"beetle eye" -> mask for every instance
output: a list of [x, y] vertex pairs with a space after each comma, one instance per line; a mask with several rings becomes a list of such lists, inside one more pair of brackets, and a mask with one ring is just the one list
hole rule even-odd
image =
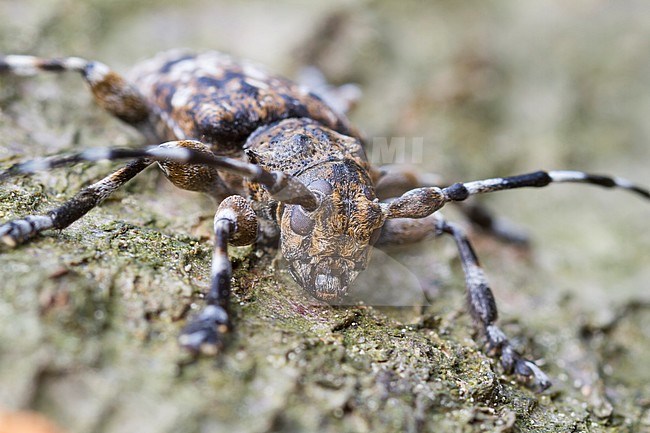
[[300, 206], [297, 205], [292, 208], [291, 212], [290, 221], [290, 227], [293, 232], [300, 235], [304, 236], [310, 233], [314, 226], [314, 221], [305, 213], [304, 209]]
[[309, 189], [313, 191], [317, 191], [321, 193], [326, 196], [332, 195], [333, 189], [330, 183], [324, 179], [319, 179], [309, 184]]

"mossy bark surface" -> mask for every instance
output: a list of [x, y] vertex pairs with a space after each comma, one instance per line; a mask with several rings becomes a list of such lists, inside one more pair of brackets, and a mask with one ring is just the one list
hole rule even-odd
[[[503, 328], [529, 356], [541, 360], [555, 385], [540, 395], [504, 375], [475, 339], [471, 321], [462, 311], [464, 283], [452, 240], [437, 240], [394, 253], [420, 281], [431, 304], [422, 308], [334, 307], [318, 305], [293, 282], [274, 253], [250, 248], [233, 249], [235, 333], [221, 357], [190, 362], [177, 346], [176, 337], [208, 286], [213, 203], [204, 197], [176, 190], [151, 168], [67, 230], [48, 233], [17, 249], [0, 249], [0, 411], [37, 410], [56, 422], [65, 432], [123, 432], [420, 431], [623, 432], [650, 431], [650, 345], [648, 205], [625, 193], [573, 185], [497, 194], [482, 201], [495, 211], [528, 228], [534, 243], [529, 250], [505, 245], [477, 232], [470, 233], [496, 294]], [[419, 169], [441, 173], [452, 182], [548, 168], [568, 168], [618, 174], [650, 186], [649, 126], [650, 31], [642, 2], [608, 6], [599, 2], [544, 2], [325, 2], [299, 6], [293, 2], [161, 2], [131, 1], [8, 1], [0, 2], [0, 52], [51, 56], [76, 55], [98, 59], [125, 73], [134, 62], [167, 48], [217, 49], [268, 64], [271, 69], [295, 77], [300, 66], [315, 64], [335, 83], [358, 82], [365, 94], [352, 118], [371, 138], [405, 137], [406, 144], [424, 142]], [[97, 146], [141, 144], [140, 136], [93, 106], [80, 77], [45, 75], [31, 78], [0, 76], [0, 164], [4, 167], [27, 158]], [[85, 164], [9, 181], [0, 187], [0, 221], [47, 210], [117, 165]], [[446, 215], [451, 219], [463, 219], [453, 208]], [[386, 156], [370, 150], [376, 163]]]

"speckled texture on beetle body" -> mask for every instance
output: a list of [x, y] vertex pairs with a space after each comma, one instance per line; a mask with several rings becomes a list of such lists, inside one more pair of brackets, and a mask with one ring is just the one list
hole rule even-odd
[[225, 154], [238, 154], [247, 138], [256, 128], [287, 118], [305, 117], [313, 119], [330, 128], [347, 135], [356, 135], [346, 118], [332, 109], [305, 87], [283, 78], [269, 73], [263, 67], [247, 61], [235, 60], [231, 56], [217, 52], [193, 54], [183, 51], [170, 51], [159, 55], [138, 65], [130, 75], [139, 90], [162, 114], [158, 128], [159, 137], [167, 140], [194, 138], [211, 145], [214, 152]]
[[[344, 115], [336, 112], [307, 88], [284, 78], [270, 74], [262, 67], [248, 61], [236, 60], [226, 54], [215, 52], [191, 54], [182, 50], [163, 53], [135, 67], [131, 74], [131, 80], [156, 109], [157, 118], [156, 130], [161, 139], [172, 140], [195, 139], [201, 141], [203, 150], [244, 159], [270, 170], [280, 171], [295, 176], [307, 185], [319, 178], [345, 179], [334, 171], [342, 169], [341, 161], [351, 161], [359, 176], [344, 188], [334, 189], [333, 194], [350, 194], [352, 206], [356, 192], [372, 200], [375, 196], [373, 185], [377, 175], [368, 162], [361, 140]], [[358, 236], [368, 242], [371, 234], [382, 223], [378, 205], [341, 208], [321, 215], [321, 219], [335, 219], [344, 238], [318, 230], [305, 237], [291, 237], [288, 230], [282, 230], [285, 256], [295, 258], [298, 253], [318, 257], [316, 248], [330, 250], [334, 253], [341, 248], [352, 250], [351, 240]], [[267, 190], [257, 183], [244, 181], [239, 177], [217, 172], [208, 167], [169, 163], [160, 163], [170, 180], [184, 189], [201, 190], [208, 186], [221, 192], [218, 198], [236, 193], [250, 197], [259, 216], [288, 226], [290, 212], [282, 220], [283, 207], [271, 200]], [[262, 229], [267, 238], [277, 237], [279, 233], [274, 224], [263, 224]], [[367, 263], [367, 255], [366, 251], [362, 256], [353, 255], [350, 259], [356, 263]], [[333, 202], [349, 201], [335, 196]], [[350, 224], [350, 216], [355, 215], [354, 224]], [[307, 244], [319, 244], [310, 249]], [[366, 174], [373, 172], [375, 179]], [[345, 257], [351, 254], [335, 254]]]

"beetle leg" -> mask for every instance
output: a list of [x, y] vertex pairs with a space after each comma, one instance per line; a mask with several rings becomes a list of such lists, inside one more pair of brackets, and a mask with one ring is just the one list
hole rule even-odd
[[513, 373], [528, 378], [532, 378], [536, 386], [543, 390], [550, 386], [551, 382], [544, 372], [533, 362], [522, 357], [514, 348], [502, 330], [495, 324], [498, 314], [495, 300], [483, 270], [480, 266], [476, 255], [468, 239], [462, 230], [458, 226], [439, 219], [436, 228], [438, 232], [452, 235], [458, 247], [466, 282], [468, 304], [471, 316], [481, 329], [487, 340], [489, 351], [499, 357], [501, 365], [507, 373]]
[[155, 113], [140, 92], [130, 83], [120, 75], [101, 62], [93, 61], [77, 57], [71, 57], [48, 59], [25, 55], [8, 55], [0, 57], [0, 73], [12, 73], [16, 75], [32, 75], [42, 72], [64, 72], [68, 71], [77, 72], [81, 74], [89, 86], [96, 103], [114, 116], [139, 130], [149, 141], [158, 141], [152, 126], [152, 120], [161, 113]]
[[436, 225], [439, 219], [439, 214], [433, 214], [422, 218], [399, 218], [386, 220], [379, 237], [374, 246], [380, 248], [403, 245], [407, 245], [420, 242], [424, 240], [431, 239], [436, 236]]
[[466, 282], [469, 311], [476, 325], [481, 331], [487, 340], [488, 352], [498, 357], [506, 373], [514, 373], [526, 378], [531, 378], [536, 386], [542, 390], [550, 387], [550, 380], [542, 370], [533, 362], [521, 356], [514, 348], [504, 333], [496, 324], [498, 314], [495, 300], [483, 270], [480, 266], [476, 255], [466, 235], [457, 225], [447, 222], [437, 214], [418, 219], [401, 218], [386, 221], [383, 231], [376, 245], [381, 248], [385, 246], [414, 243], [430, 237], [446, 234], [453, 236], [458, 248]]
[[231, 323], [229, 311], [229, 303], [231, 288], [232, 269], [227, 250], [228, 243], [239, 246], [252, 244], [255, 240], [257, 235], [257, 220], [254, 212], [244, 197], [234, 195], [222, 200], [214, 219], [214, 230], [215, 236], [213, 252], [210, 289], [206, 297], [206, 307], [185, 326], [178, 340], [181, 346], [193, 353], [215, 354], [223, 347], [224, 337], [231, 329]]
[[399, 196], [409, 190], [421, 187], [429, 187], [445, 185], [444, 177], [434, 173], [423, 173], [412, 166], [400, 164], [386, 164], [378, 168], [379, 176], [375, 184], [375, 191], [380, 200], [384, 200]]
[[503, 242], [516, 245], [527, 246], [530, 242], [529, 237], [525, 230], [521, 228], [508, 219], [496, 215], [487, 207], [481, 203], [475, 202], [470, 203], [460, 202], [458, 204], [461, 211], [474, 226], [486, 233]]
[[108, 176], [86, 187], [60, 206], [40, 215], [29, 215], [22, 218], [6, 222], [0, 226], [0, 239], [8, 245], [15, 246], [32, 238], [41, 232], [50, 229], [62, 229], [70, 225], [98, 205], [115, 191], [152, 163], [144, 159], [138, 159], [130, 162], [125, 166], [117, 170]]
[[362, 93], [359, 86], [350, 83], [339, 86], [335, 86], [328, 83], [322, 72], [317, 68], [313, 66], [309, 66], [301, 69], [299, 73], [298, 82], [306, 87], [313, 93], [323, 100], [326, 104], [338, 112], [344, 114], [349, 112], [358, 102], [361, 99]]
[[[75, 57], [48, 59], [22, 55], [0, 56], [0, 73], [12, 73], [16, 75], [33, 75], [40, 72], [64, 72], [69, 71], [81, 73], [88, 84], [96, 102], [111, 114], [138, 129], [150, 140], [156, 140], [151, 124], [152, 117], [156, 116], [142, 95], [125, 79], [102, 63]], [[59, 207], [51, 210], [42, 215], [30, 215], [0, 225], [0, 239], [6, 243], [13, 246], [25, 241], [48, 229], [62, 229], [83, 216], [138, 173], [149, 165], [150, 161], [138, 159], [117, 170], [103, 179], [83, 189], [79, 193]], [[43, 169], [71, 163], [65, 158], [60, 158], [51, 165], [43, 160], [36, 163]], [[0, 173], [0, 181], [20, 172], [18, 163], [14, 168]]]

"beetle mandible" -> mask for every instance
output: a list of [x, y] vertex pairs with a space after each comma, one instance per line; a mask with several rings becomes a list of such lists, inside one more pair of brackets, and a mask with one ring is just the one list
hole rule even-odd
[[[526, 187], [541, 187], [560, 182], [577, 182], [626, 189], [650, 200], [650, 192], [622, 178], [571, 171], [541, 171], [515, 176], [444, 185], [427, 184], [427, 178], [408, 171], [391, 171], [371, 166], [365, 154], [364, 138], [344, 117], [352, 98], [334, 88], [319, 92], [267, 72], [263, 67], [216, 52], [196, 54], [171, 50], [136, 66], [128, 80], [101, 63], [74, 57], [49, 59], [18, 55], [0, 56], [0, 72], [29, 75], [44, 71], [73, 71], [81, 73], [97, 102], [105, 110], [140, 131], [149, 142], [162, 144], [133, 148], [90, 149], [79, 153], [19, 163], [0, 173], [0, 182], [10, 177], [79, 162], [106, 159], [130, 159], [126, 165], [84, 189], [58, 207], [40, 215], [29, 215], [0, 225], [0, 239], [14, 247], [49, 229], [62, 229], [76, 221], [149, 165], [156, 162], [170, 181], [180, 188], [209, 194], [220, 203], [214, 219], [214, 246], [211, 281], [205, 308], [186, 325], [179, 338], [180, 344], [191, 352], [213, 354], [219, 350], [232, 326], [229, 313], [231, 267], [226, 246], [270, 242], [278, 243], [295, 280], [315, 298], [333, 304], [344, 298], [357, 275], [367, 267], [372, 246], [415, 243], [433, 235], [451, 235], [457, 244], [466, 281], [470, 314], [486, 339], [489, 350], [498, 357], [505, 371], [531, 380], [538, 388], [545, 389], [551, 382], [538, 366], [518, 353], [496, 323], [497, 311], [494, 297], [467, 236], [458, 225], [446, 221], [437, 211], [450, 202], [461, 202], [476, 194]], [[482, 219], [484, 226], [505, 237], [488, 219]]]

